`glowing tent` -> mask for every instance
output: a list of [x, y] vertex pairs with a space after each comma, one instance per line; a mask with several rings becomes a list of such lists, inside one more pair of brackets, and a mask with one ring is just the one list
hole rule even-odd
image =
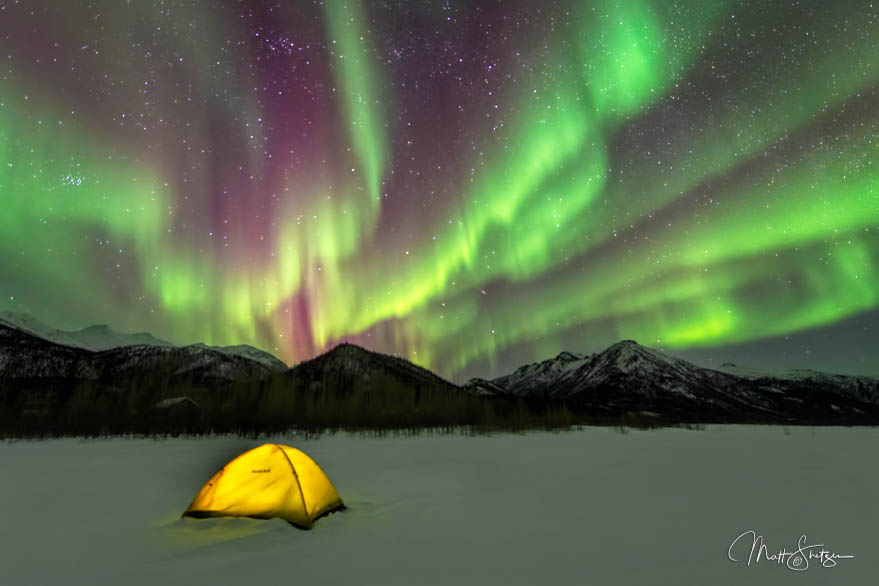
[[288, 446], [273, 444], [265, 444], [240, 455], [220, 469], [201, 489], [182, 516], [200, 518], [230, 516], [268, 519], [276, 517], [282, 518], [299, 527], [309, 529], [317, 518], [336, 510], [345, 508], [341, 498], [327, 476], [313, 460], [301, 451]]

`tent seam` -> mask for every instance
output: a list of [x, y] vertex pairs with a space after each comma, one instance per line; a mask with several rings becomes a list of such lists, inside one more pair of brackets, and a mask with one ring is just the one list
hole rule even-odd
[[306, 518], [307, 518], [311, 524], [311, 516], [308, 511], [305, 501], [303, 488], [297, 472], [285, 450], [277, 444], [271, 444], [281, 451], [292, 471], [296, 479], [297, 485], [299, 489], [300, 498]]

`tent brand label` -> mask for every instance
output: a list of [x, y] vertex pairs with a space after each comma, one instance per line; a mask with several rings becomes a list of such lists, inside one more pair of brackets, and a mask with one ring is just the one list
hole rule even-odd
[[266, 469], [255, 469], [250, 472], [254, 473], [270, 473], [272, 469], [268, 468], [264, 468]]

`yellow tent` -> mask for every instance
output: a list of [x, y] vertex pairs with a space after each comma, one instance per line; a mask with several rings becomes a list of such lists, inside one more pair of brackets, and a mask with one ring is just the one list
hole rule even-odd
[[301, 528], [311, 528], [314, 520], [330, 512], [344, 508], [341, 498], [327, 476], [313, 460], [302, 452], [289, 446], [274, 444], [264, 444], [238, 456], [218, 471], [201, 489], [183, 515], [198, 518], [230, 516], [260, 518], [264, 519], [280, 517]]

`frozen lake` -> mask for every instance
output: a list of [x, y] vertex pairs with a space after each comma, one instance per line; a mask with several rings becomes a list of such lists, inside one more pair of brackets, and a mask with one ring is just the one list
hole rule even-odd
[[[262, 521], [246, 519], [182, 520], [178, 517], [202, 485], [233, 456], [264, 442], [235, 438], [17, 442], [0, 444], [1, 583], [12, 585], [325, 584], [422, 585], [511, 584], [712, 584], [877, 584], [874, 558], [879, 539], [876, 450], [879, 445], [879, 428], [792, 428], [749, 426], [713, 426], [703, 430], [668, 429], [622, 433], [605, 427], [558, 433], [503, 434], [484, 437], [445, 435], [373, 438], [348, 435], [327, 436], [315, 440], [275, 439], [305, 451], [326, 471], [350, 509], [319, 520], [312, 531], [301, 531], [279, 520]], [[796, 550], [799, 535], [836, 553], [856, 556], [828, 569], [812, 558], [808, 569], [799, 573], [765, 560], [746, 566], [751, 541], [733, 552], [742, 562], [727, 559], [732, 540], [750, 529], [762, 535], [770, 552]]]

